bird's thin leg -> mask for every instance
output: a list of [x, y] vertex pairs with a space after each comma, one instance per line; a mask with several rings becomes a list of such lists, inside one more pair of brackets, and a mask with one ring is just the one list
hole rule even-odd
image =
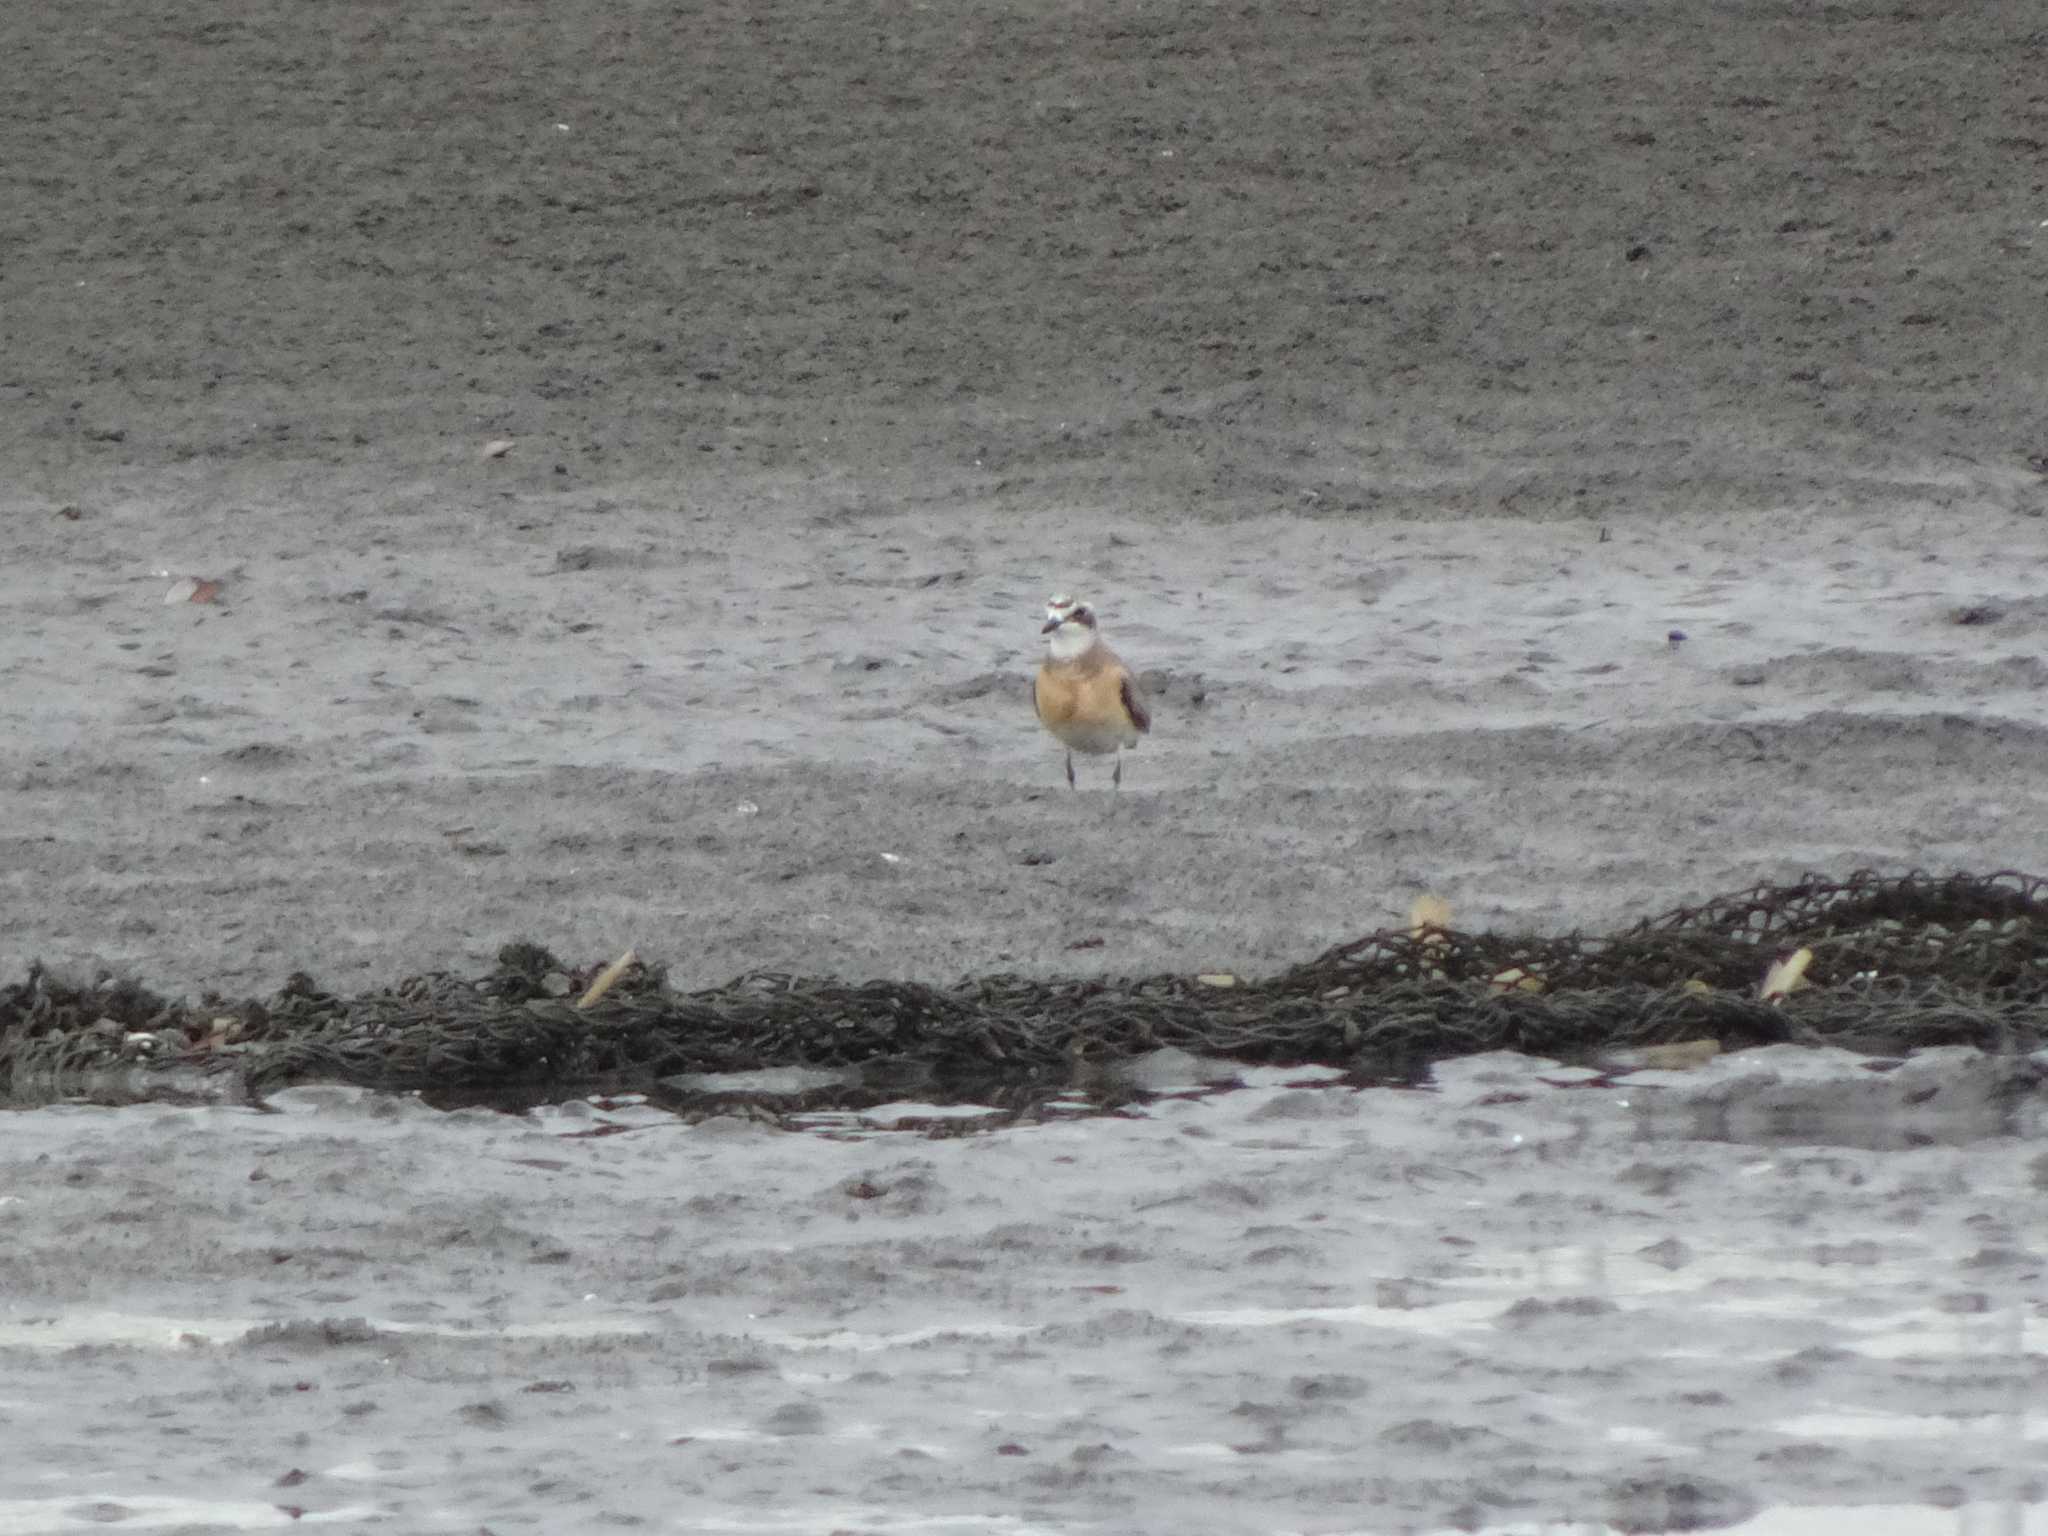
[[1115, 766], [1113, 772], [1113, 788], [1120, 789], [1121, 777], [1121, 756], [1120, 751], [1116, 754]]
[[1067, 752], [1066, 759], [1066, 776], [1071, 788], [1077, 788], [1076, 779], [1071, 750]]

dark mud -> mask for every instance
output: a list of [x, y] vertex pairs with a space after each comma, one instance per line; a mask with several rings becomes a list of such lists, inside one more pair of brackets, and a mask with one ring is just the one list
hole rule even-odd
[[[2048, 35], [2024, 7], [1739, 3], [1056, 6], [242, 3], [0, 8], [0, 519], [0, 968], [102, 960], [169, 991], [265, 992], [303, 968], [342, 988], [483, 965], [511, 933], [583, 959], [638, 946], [706, 985], [755, 966], [837, 976], [1272, 971], [1443, 895], [1470, 927], [1595, 928], [1806, 868], [2048, 869], [2048, 678], [2041, 669]], [[1938, 1531], [2039, 1522], [2040, 1129], [1962, 1115], [1974, 1138], [1853, 1136], [1744, 1141], [1497, 1063], [1434, 1096], [1293, 1088], [1167, 1102], [1146, 1116], [927, 1142], [793, 1135], [746, 1123], [576, 1109], [527, 1120], [310, 1091], [291, 1109], [61, 1109], [7, 1117], [0, 1143], [0, 1528], [228, 1528], [933, 1530], [1629, 1529], [1750, 1517], [1750, 1532]], [[1088, 594], [1160, 706], [1121, 792], [1068, 792], [1022, 701], [1041, 603], [1059, 588]]]

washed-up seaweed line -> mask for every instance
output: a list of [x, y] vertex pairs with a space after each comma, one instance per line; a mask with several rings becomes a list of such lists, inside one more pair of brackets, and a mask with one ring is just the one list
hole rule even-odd
[[[134, 985], [71, 988], [42, 972], [0, 992], [0, 1085], [65, 1081], [114, 1066], [236, 1071], [256, 1091], [299, 1080], [339, 1080], [389, 1088], [494, 1088], [567, 1081], [648, 1081], [678, 1074], [908, 1060], [942, 1076], [1057, 1076], [1164, 1046], [1249, 1060], [1410, 1065], [1491, 1048], [1580, 1057], [1617, 1048], [1712, 1037], [1726, 1047], [1788, 1039], [1894, 1052], [1935, 1043], [2034, 1049], [2048, 1026], [2048, 881], [2003, 871], [1994, 875], [1809, 877], [1789, 885], [1763, 885], [1599, 936], [1523, 937], [1437, 930], [1381, 932], [1335, 948], [1276, 977], [1158, 976], [1128, 980], [1046, 980], [996, 974], [949, 986], [752, 973], [707, 991], [673, 991], [660, 969], [637, 968], [589, 1010], [570, 1001], [585, 981], [535, 945], [508, 945], [487, 977], [423, 976], [356, 998], [330, 995], [300, 976], [266, 1003], [173, 1005]], [[1778, 1002], [1758, 996], [1765, 965], [1798, 946], [1813, 951], [1804, 989]]]

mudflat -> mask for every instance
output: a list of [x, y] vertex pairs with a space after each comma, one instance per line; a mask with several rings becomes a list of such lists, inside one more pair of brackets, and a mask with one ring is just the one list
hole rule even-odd
[[[172, 992], [265, 992], [299, 969], [344, 990], [487, 964], [515, 936], [588, 961], [633, 945], [689, 983], [759, 967], [854, 976], [1277, 969], [1443, 896], [1466, 926], [1592, 929], [1804, 869], [2048, 869], [2048, 446], [2038, 401], [2048, 346], [2048, 34], [2023, 9], [1841, 4], [847, 6], [95, 3], [0, 13], [10, 101], [0, 125], [0, 967], [107, 964]], [[42, 1531], [119, 1506], [135, 1521], [249, 1527], [292, 1507], [410, 1529], [567, 1528], [631, 1519], [699, 1529], [1383, 1529], [1570, 1518], [1652, 1530], [1636, 1495], [1724, 1513], [1878, 1503], [1896, 1520], [2032, 1519], [2038, 1238], [2009, 1222], [2041, 1182], [2031, 1120], [1797, 1150], [1642, 1126], [1640, 1092], [1551, 1089], [1524, 1063], [1476, 1099], [1267, 1084], [1122, 1120], [933, 1143], [781, 1137], [720, 1121], [564, 1141], [561, 1114], [509, 1122], [310, 1090], [280, 1118], [216, 1109], [55, 1110], [9, 1119], [0, 1184], [10, 1442], [39, 1448], [0, 1474], [0, 1526]], [[1111, 792], [1104, 763], [1071, 790], [1027, 695], [1044, 600], [1082, 594], [1151, 692], [1155, 726]], [[1989, 1067], [1944, 1057], [1919, 1067], [1945, 1104]]]

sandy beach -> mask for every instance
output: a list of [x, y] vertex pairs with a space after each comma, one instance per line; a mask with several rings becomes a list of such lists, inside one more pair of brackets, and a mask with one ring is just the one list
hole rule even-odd
[[[633, 947], [691, 986], [760, 968], [855, 977], [1273, 972], [1442, 897], [1468, 928], [1588, 932], [1803, 871], [2048, 869], [2048, 440], [2041, 417], [2047, 37], [2016, 10], [1738, 4], [1157, 6], [339, 4], [322, 12], [156, 0], [0, 15], [13, 90], [0, 148], [0, 983], [41, 962], [240, 998], [302, 971], [343, 992], [487, 966], [512, 938], [588, 963]], [[932, 1137], [925, 1105], [785, 1130], [581, 1100], [516, 1117], [316, 1086], [249, 1108], [58, 1106], [0, 1116], [0, 1532], [259, 1529], [997, 1532], [2030, 1533], [2045, 1532], [2041, 1064], [1940, 1051], [1899, 1064], [1775, 1046], [1681, 1073], [1602, 1081], [1521, 1057], [1446, 1063], [1423, 1092], [1187, 1062], [1152, 1063], [1160, 1098], [1121, 1114]], [[1151, 696], [1156, 723], [1113, 792], [1102, 760], [1072, 789], [1028, 702], [1046, 597], [1084, 594]]]

